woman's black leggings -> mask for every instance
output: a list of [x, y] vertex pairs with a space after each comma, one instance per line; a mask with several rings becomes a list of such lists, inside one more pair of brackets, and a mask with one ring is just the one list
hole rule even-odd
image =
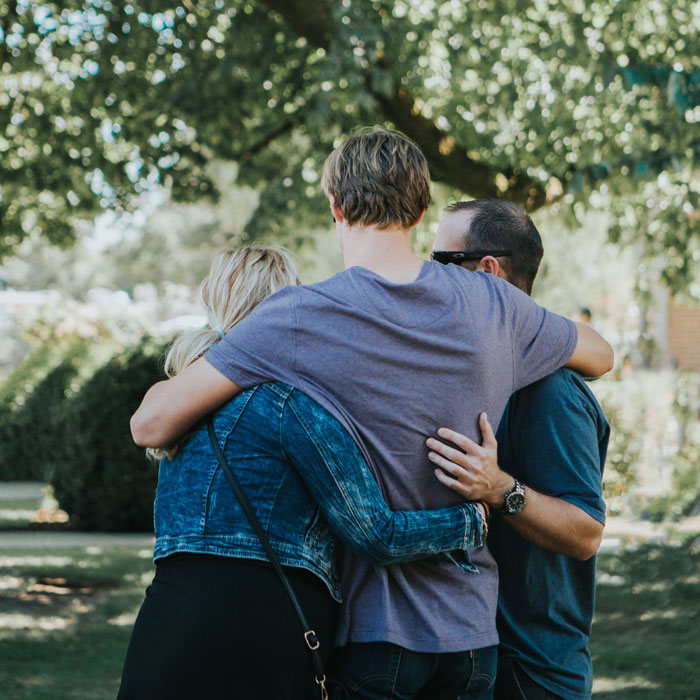
[[[313, 700], [321, 696], [314, 681], [313, 669], [298, 620], [277, 576], [269, 564], [251, 560], [205, 555], [174, 555], [160, 561], [137, 618], [127, 653], [118, 700]], [[309, 623], [317, 633], [326, 662], [333, 648], [337, 613], [337, 606], [324, 583], [315, 574], [296, 568], [284, 567]]]

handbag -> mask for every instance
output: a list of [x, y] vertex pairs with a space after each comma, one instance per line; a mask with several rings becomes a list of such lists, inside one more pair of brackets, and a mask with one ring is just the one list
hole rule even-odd
[[288, 578], [282, 568], [281, 564], [268, 539], [250, 503], [226, 459], [216, 437], [212, 419], [210, 415], [207, 419], [207, 426], [210, 440], [219, 463], [228, 482], [261, 542], [270, 562], [290, 600], [302, 629], [303, 638], [310, 654], [314, 671], [314, 679], [320, 690], [321, 700], [328, 700], [328, 694], [325, 683], [326, 679], [320, 654], [320, 643], [315, 632], [308, 623], [295, 593]]

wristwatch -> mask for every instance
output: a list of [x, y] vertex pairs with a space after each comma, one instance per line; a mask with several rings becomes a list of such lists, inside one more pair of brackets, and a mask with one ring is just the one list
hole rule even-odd
[[498, 514], [507, 515], [511, 515], [520, 512], [523, 508], [526, 502], [524, 486], [516, 479], [514, 477], [514, 485], [512, 489], [505, 494], [502, 507], [497, 510]]

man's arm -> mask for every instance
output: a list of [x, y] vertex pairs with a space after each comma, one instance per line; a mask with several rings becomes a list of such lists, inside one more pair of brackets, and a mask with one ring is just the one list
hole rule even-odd
[[614, 353], [612, 347], [594, 330], [588, 325], [581, 323], [576, 323], [578, 338], [574, 351], [566, 366], [577, 371], [585, 377], [599, 377], [613, 369], [614, 363]]
[[[439, 468], [435, 470], [435, 475], [443, 484], [456, 491], [469, 500], [481, 500], [498, 510], [502, 505], [505, 494], [513, 488], [514, 478], [499, 468], [497, 460], [497, 444], [486, 414], [482, 412], [480, 419], [483, 441], [481, 447], [462, 434], [442, 427], [437, 433], [440, 437], [457, 445], [461, 449], [455, 449], [429, 437], [427, 444], [431, 451], [428, 456]], [[587, 560], [596, 553], [600, 545], [604, 526], [582, 509], [562, 499], [545, 495], [526, 486], [526, 505], [519, 513], [505, 516], [507, 522], [527, 540], [544, 549], [580, 560]]]
[[[465, 503], [433, 510], [391, 511], [382, 495], [379, 486], [353, 439], [334, 417], [300, 392], [294, 392], [285, 407], [282, 432], [285, 458], [303, 480], [333, 530], [350, 550], [376, 565], [387, 565], [410, 561], [456, 550], [466, 551], [484, 545], [486, 515], [481, 503]], [[464, 563], [471, 567], [467, 556]]]
[[565, 555], [581, 561], [587, 560], [597, 553], [602, 539], [604, 525], [577, 506], [562, 499], [542, 494], [525, 485], [526, 504], [520, 512], [505, 517], [511, 526], [528, 541], [546, 550]]
[[133, 440], [137, 445], [154, 448], [165, 448], [170, 446], [199, 420], [240, 392], [240, 387], [217, 370], [201, 357], [174, 377], [157, 383], [149, 389], [130, 421]]

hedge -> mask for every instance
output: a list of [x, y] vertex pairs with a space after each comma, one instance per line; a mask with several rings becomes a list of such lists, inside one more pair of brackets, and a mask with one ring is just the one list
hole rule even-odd
[[0, 392], [0, 481], [13, 480], [48, 480], [47, 459], [55, 449], [56, 443], [55, 437], [63, 416], [67, 393], [78, 372], [79, 365], [87, 351], [85, 346], [73, 344], [61, 349], [61, 358], [56, 366], [56, 353], [46, 347], [40, 347], [28, 357], [20, 367], [7, 379]]
[[117, 531], [143, 531], [152, 529], [153, 502], [157, 480], [157, 466], [146, 459], [144, 450], [133, 443], [130, 433], [129, 420], [149, 386], [163, 377], [161, 354], [145, 343], [134, 351], [115, 356], [85, 382], [78, 393], [68, 401], [58, 428], [56, 446], [48, 460], [49, 478], [60, 507], [69, 514], [72, 526], [82, 530]]

